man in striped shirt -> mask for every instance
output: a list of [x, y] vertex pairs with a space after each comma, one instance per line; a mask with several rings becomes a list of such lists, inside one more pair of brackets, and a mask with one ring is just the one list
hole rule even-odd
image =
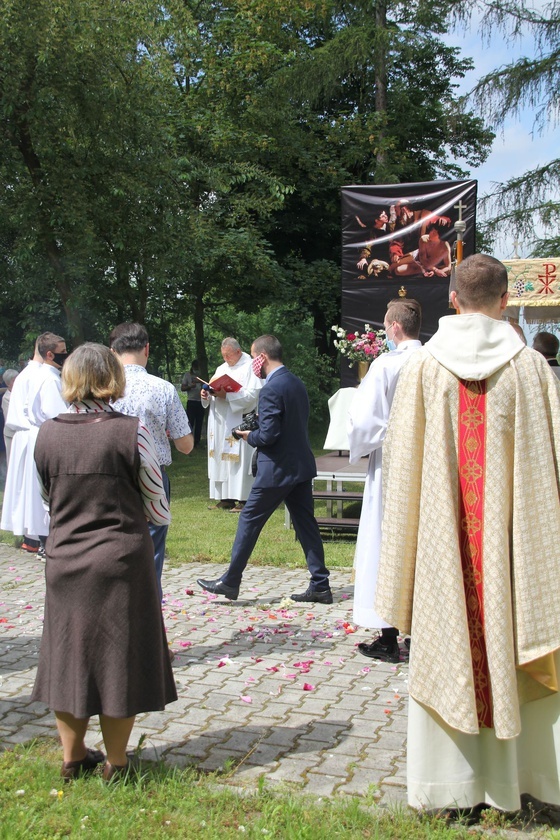
[[[169, 479], [165, 469], [173, 461], [169, 439], [173, 440], [176, 448], [184, 454], [189, 454], [193, 447], [193, 437], [187, 417], [175, 388], [171, 383], [147, 373], [146, 366], [149, 355], [149, 336], [144, 326], [136, 323], [123, 323], [114, 328], [109, 337], [109, 346], [120, 358], [124, 366], [126, 378], [126, 389], [124, 397], [115, 402], [114, 408], [124, 414], [138, 417], [149, 430], [153, 438], [158, 459], [162, 472], [162, 480], [169, 501], [170, 495]], [[148, 523], [153, 542], [157, 577], [161, 597], [161, 580], [165, 551], [165, 543], [168, 529], [167, 525], [156, 526]]]

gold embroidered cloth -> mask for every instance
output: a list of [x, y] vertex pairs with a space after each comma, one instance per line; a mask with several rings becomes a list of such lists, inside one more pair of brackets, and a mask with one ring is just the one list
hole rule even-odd
[[[504, 260], [503, 262], [508, 272], [508, 285], [509, 295], [508, 306], [551, 307], [560, 307], [560, 259], [536, 259], [520, 260]], [[556, 319], [558, 315], [551, 309], [550, 320]]]
[[[519, 704], [548, 695], [555, 676], [548, 671], [546, 655], [560, 647], [560, 518], [558, 454], [560, 450], [560, 385], [542, 356], [526, 348], [486, 380], [486, 413], [482, 548], [484, 631], [494, 728], [498, 738], [511, 738], [520, 734]], [[384, 449], [384, 513], [381, 558], [375, 607], [385, 620], [413, 637], [409, 686], [410, 694], [419, 702], [435, 710], [449, 726], [467, 733], [478, 733], [479, 726], [460, 543], [458, 426], [459, 380], [435, 360], [426, 349], [416, 352], [401, 372]]]

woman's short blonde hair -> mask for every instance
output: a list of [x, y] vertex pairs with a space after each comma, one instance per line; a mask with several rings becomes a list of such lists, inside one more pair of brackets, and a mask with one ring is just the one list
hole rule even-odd
[[65, 401], [69, 403], [90, 399], [102, 400], [106, 402], [120, 398], [124, 394], [125, 386], [125, 375], [123, 366], [119, 358], [105, 346], [97, 343], [85, 343], [80, 346], [69, 355], [62, 368], [62, 395]]

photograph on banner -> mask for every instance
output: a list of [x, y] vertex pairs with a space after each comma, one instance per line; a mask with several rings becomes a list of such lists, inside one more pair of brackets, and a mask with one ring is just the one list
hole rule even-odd
[[[437, 330], [439, 318], [449, 313], [449, 284], [457, 234], [455, 222], [464, 222], [463, 257], [474, 253], [476, 216], [477, 182], [472, 180], [342, 187], [342, 286], [341, 319], [343, 328], [355, 332], [362, 332], [365, 322], [377, 329], [382, 328], [387, 303], [398, 296], [419, 300], [423, 310], [421, 339], [424, 343]], [[357, 376], [343, 360], [341, 370], [342, 384], [351, 385]]]

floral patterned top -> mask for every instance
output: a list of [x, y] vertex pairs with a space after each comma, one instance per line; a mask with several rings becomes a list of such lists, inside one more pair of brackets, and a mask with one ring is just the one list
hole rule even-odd
[[175, 440], [191, 433], [190, 425], [176, 389], [170, 382], [149, 374], [143, 366], [134, 364], [125, 364], [126, 385], [125, 395], [114, 402], [114, 409], [124, 414], [138, 417], [151, 433], [159, 465], [168, 465], [172, 463], [172, 457], [169, 437]]

